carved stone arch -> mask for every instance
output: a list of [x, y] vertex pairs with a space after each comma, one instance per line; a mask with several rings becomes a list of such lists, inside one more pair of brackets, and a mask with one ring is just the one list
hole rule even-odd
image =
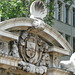
[[[37, 29], [34, 30], [38, 35], [47, 41], [51, 43], [56, 46], [61, 47], [66, 50], [70, 52], [71, 50], [72, 52], [72, 49], [68, 43], [62, 36], [62, 35], [55, 30], [50, 26], [49, 27], [46, 23], [45, 26], [45, 27], [43, 31], [37, 31]], [[13, 19], [12, 19], [5, 21], [1, 23], [0, 24], [0, 30], [2, 31], [8, 31], [9, 32], [11, 30], [27, 30], [29, 28], [35, 27], [33, 25], [34, 19], [26, 18], [15, 18]], [[16, 40], [18, 39], [16, 38], [15, 38]], [[5, 32], [5, 33], [6, 33], [7, 32]], [[11, 33], [10, 32], [10, 34], [11, 34]], [[18, 37], [18, 36], [17, 35], [17, 37]], [[11, 38], [12, 38], [12, 37], [11, 36]]]
[[[41, 21], [40, 25], [39, 22], [40, 20], [33, 19], [27, 18], [16, 18], [12, 19], [5, 21], [1, 23], [0, 24], [0, 39], [4, 41], [8, 41], [9, 44], [10, 41], [14, 43], [13, 45], [8, 44], [11, 46], [12, 46], [10, 53], [7, 54], [13, 54], [10, 56], [15, 57], [22, 59], [16, 62], [19, 62], [17, 63], [17, 67], [20, 67], [22, 70], [30, 72], [33, 70], [34, 70], [34, 73], [39, 73], [42, 70], [40, 70], [41, 68], [44, 72], [41, 73], [47, 72], [47, 68], [54, 67], [58, 68], [59, 66], [60, 68], [60, 58], [65, 55], [70, 55], [70, 53], [72, 50], [71, 46], [68, 43], [63, 37], [63, 36], [50, 26], [45, 23], [41, 20]], [[15, 41], [18, 41], [18, 45], [17, 47], [17, 42]], [[30, 68], [31, 68], [31, 70], [27, 69]], [[5, 48], [5, 52], [6, 54], [6, 50]], [[22, 32], [22, 34], [19, 33]], [[3, 58], [4, 60], [4, 55]], [[7, 64], [6, 62], [5, 64]], [[37, 72], [38, 70], [39, 72]], [[22, 60], [24, 61], [21, 61]]]

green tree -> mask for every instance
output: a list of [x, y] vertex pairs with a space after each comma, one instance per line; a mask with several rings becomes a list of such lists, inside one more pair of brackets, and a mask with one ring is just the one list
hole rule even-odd
[[[24, 0], [12, 0], [14, 1], [6, 0], [1, 0], [0, 3], [0, 10], [1, 16], [5, 18], [6, 19], [8, 19], [18, 17], [25, 17], [29, 16], [29, 10], [30, 2], [27, 0], [28, 1]], [[34, 0], [31, 0], [32, 3]]]
[[[5, 19], [5, 20], [18, 17], [29, 17], [30, 16], [30, 12], [29, 9], [30, 11], [30, 6], [33, 1], [36, 1], [34, 0], [29, 0], [31, 1], [27, 0], [0, 0], [0, 11], [1, 17], [4, 17]], [[53, 14], [54, 6], [54, 2], [53, 2], [48, 3], [47, 1], [46, 5], [49, 11], [48, 10], [48, 14], [44, 19], [44, 21], [49, 24], [52, 24]], [[64, 0], [64, 2], [70, 1], [68, 2], [72, 3], [72, 0]], [[44, 1], [45, 3], [45, 0], [41, 0]]]

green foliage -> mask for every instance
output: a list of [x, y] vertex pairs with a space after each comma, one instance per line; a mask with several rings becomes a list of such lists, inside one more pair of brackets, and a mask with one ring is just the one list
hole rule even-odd
[[74, 3], [73, 0], [64, 0], [65, 3], [67, 3], [67, 2], [71, 5]]
[[44, 20], [47, 24], [52, 25], [53, 24], [52, 20], [54, 19], [53, 14], [54, 16], [54, 2], [52, 2], [48, 3], [50, 2], [46, 3], [46, 6], [48, 10], [47, 12], [49, 13], [47, 15], [44, 19]]
[[[1, 16], [5, 18], [6, 19], [8, 19], [18, 17], [28, 17], [29, 16], [29, 12], [30, 2], [27, 0], [11, 0], [13, 1], [7, 0], [1, 0], [0, 3], [0, 12]], [[31, 0], [32, 3], [34, 0]]]
[[[5, 18], [6, 20], [9, 19], [19, 17], [29, 17], [30, 15], [30, 6], [33, 1], [36, 1], [34, 0], [29, 0], [31, 1], [27, 0], [0, 0], [0, 12], [1, 16]], [[50, 25], [54, 22], [52, 22], [54, 11], [54, 2], [49, 2], [51, 3], [46, 3], [47, 8], [48, 10], [48, 14], [47, 15], [44, 19], [45, 22]], [[72, 0], [65, 0], [63, 1], [66, 3], [68, 1], [72, 2], [70, 1]], [[45, 0], [41, 0], [44, 1], [45, 3]]]

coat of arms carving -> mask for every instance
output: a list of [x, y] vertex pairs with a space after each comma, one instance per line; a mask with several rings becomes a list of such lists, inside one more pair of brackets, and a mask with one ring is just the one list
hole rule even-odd
[[34, 64], [40, 64], [40, 62], [42, 58], [43, 53], [47, 50], [48, 50], [49, 46], [46, 44], [48, 43], [46, 43], [42, 40], [41, 40], [39, 36], [33, 34], [26, 31], [22, 31], [20, 35], [18, 44], [19, 52], [20, 55], [24, 61]]

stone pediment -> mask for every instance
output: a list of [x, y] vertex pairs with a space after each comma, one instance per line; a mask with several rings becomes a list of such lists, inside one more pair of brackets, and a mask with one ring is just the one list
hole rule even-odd
[[[45, 23], [41, 20], [28, 18], [15, 18], [13, 19], [12, 19], [5, 21], [1, 23], [0, 24], [0, 39], [1, 43], [0, 47], [0, 52], [2, 55], [7, 55], [7, 57], [11, 57], [10, 56], [18, 58], [24, 61], [17, 61], [16, 65], [21, 69], [28, 72], [38, 73], [42, 74], [47, 72], [47, 68], [52, 67], [60, 67], [59, 62], [60, 64], [60, 57], [64, 55], [70, 55], [70, 53], [72, 50], [71, 46], [68, 43], [63, 37], [63, 36], [50, 26]], [[6, 57], [5, 56], [3, 60], [3, 56], [2, 56], [0, 60], [1, 61], [5, 60], [5, 64], [4, 62], [3, 64], [7, 65], [11, 65], [12, 64], [6, 64]], [[10, 58], [7, 58], [7, 61], [8, 59], [10, 63], [11, 63], [12, 59], [11, 61]], [[14, 64], [13, 66], [17, 67], [16, 66]], [[14, 62], [14, 59], [13, 60]], [[2, 64], [2, 61], [1, 63]]]
[[[5, 32], [6, 35], [8, 34], [9, 36], [4, 36], [3, 33], [0, 33], [1, 36], [0, 37], [3, 36], [4, 37], [8, 37], [9, 39], [9, 37], [13, 39], [18, 40], [18, 36], [20, 36], [16, 34], [16, 36], [13, 32], [12, 34], [11, 31], [16, 31], [14, 30], [18, 31], [23, 30], [27, 30], [29, 28], [34, 28], [30, 31], [36, 33], [38, 34], [36, 35], [38, 35], [44, 39], [48, 42], [49, 42], [55, 46], [61, 47], [62, 48], [68, 51], [72, 51], [72, 49], [68, 43], [63, 37], [63, 36], [50, 26], [48, 26], [48, 25], [44, 23], [44, 25], [43, 24], [40, 26], [38, 27], [44, 26], [44, 28], [42, 31], [38, 30], [38, 28], [35, 28], [38, 26], [34, 25], [36, 23], [34, 23], [36, 20], [28, 18], [13, 18], [15, 19], [11, 19], [3, 22], [1, 23], [0, 24], [0, 28], [1, 32]], [[8, 30], [9, 33], [7, 33]], [[13, 36], [15, 37], [12, 37]]]

